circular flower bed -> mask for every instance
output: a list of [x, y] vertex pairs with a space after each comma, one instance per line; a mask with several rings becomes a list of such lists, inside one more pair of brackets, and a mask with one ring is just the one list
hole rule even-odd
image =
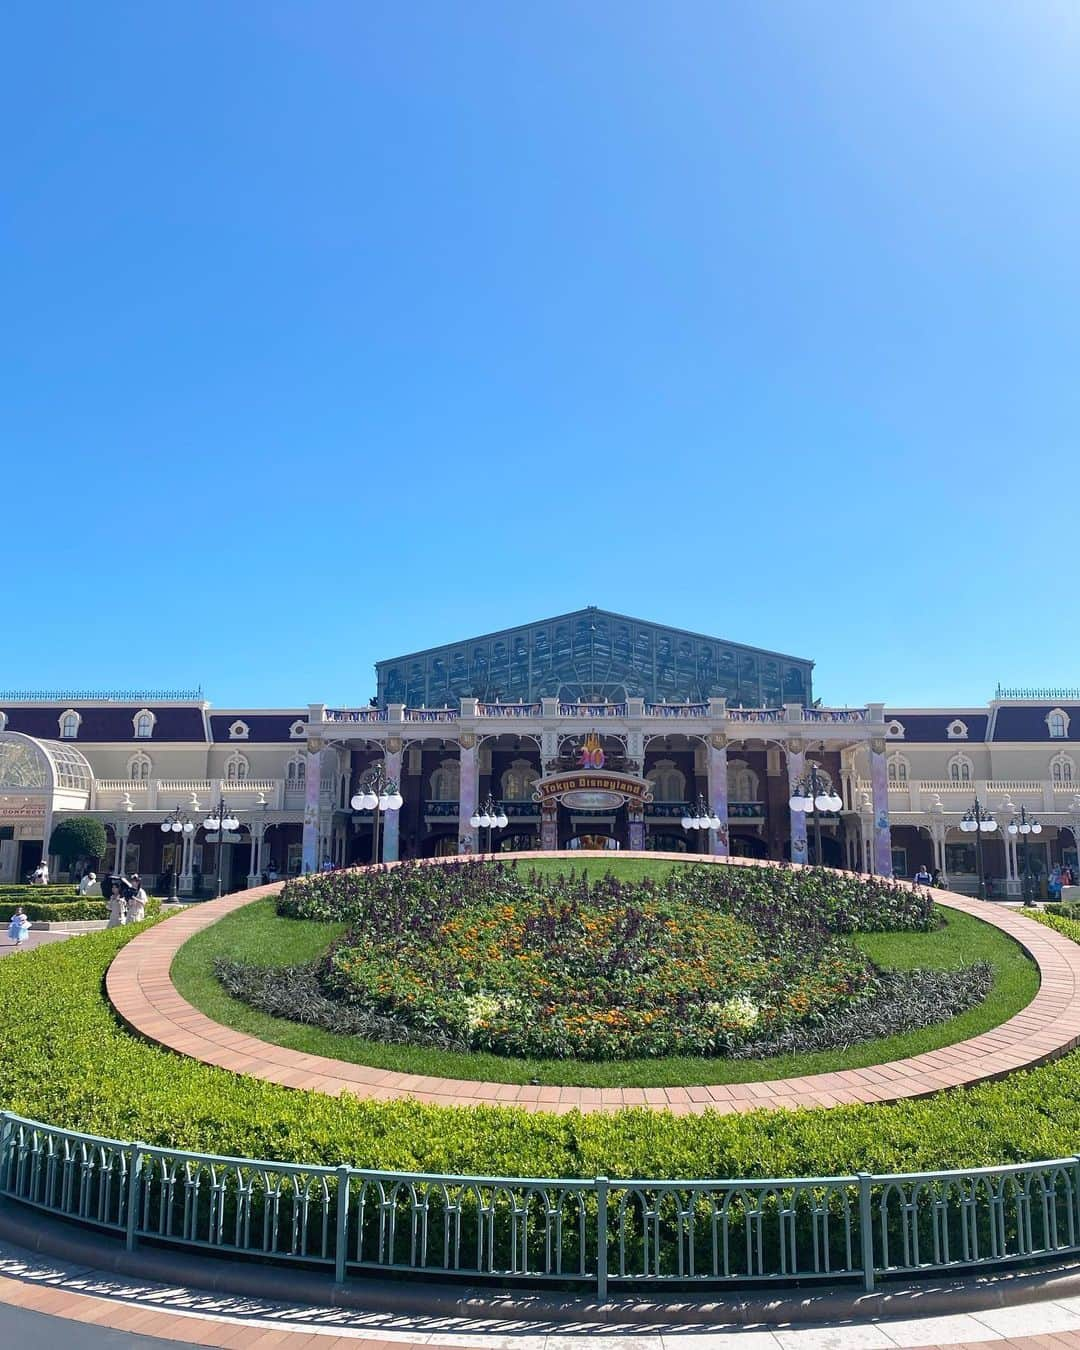
[[[322, 991], [347, 1007], [361, 1009], [401, 1030], [405, 1038], [516, 1056], [605, 1059], [682, 1054], [741, 1054], [783, 1043], [797, 1029], [850, 1023], [852, 1012], [898, 993], [843, 935], [854, 931], [927, 930], [936, 924], [930, 898], [887, 882], [781, 868], [680, 867], [658, 880], [621, 881], [610, 875], [590, 883], [585, 875], [537, 873], [523, 866], [473, 862], [435, 868], [421, 865], [304, 878], [285, 887], [279, 907], [284, 914], [347, 921], [350, 929], [317, 969]], [[977, 1001], [989, 983], [966, 981], [961, 1006]]]

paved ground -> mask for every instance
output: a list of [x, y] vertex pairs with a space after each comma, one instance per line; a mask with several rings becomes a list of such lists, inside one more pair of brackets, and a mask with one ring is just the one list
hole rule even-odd
[[177, 1350], [178, 1346], [199, 1346], [206, 1343], [196, 1341], [184, 1342], [134, 1334], [81, 1322], [66, 1321], [41, 1313], [14, 1307], [0, 1306], [0, 1346], [21, 1350], [127, 1350]]
[[[74, 935], [54, 930], [32, 930], [21, 947], [21, 950], [33, 949], [54, 942], [64, 940]], [[17, 953], [20, 949], [7, 937], [6, 919], [0, 931], [0, 957]]]

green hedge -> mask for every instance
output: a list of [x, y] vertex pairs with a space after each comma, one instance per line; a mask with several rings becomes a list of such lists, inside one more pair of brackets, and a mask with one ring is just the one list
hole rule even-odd
[[515, 1107], [449, 1108], [321, 1096], [235, 1075], [156, 1048], [124, 1030], [103, 995], [103, 977], [114, 954], [140, 930], [127, 928], [99, 933], [0, 959], [0, 1103], [14, 1111], [72, 1128], [223, 1154], [402, 1169], [539, 1176], [710, 1177], [809, 1175], [972, 1166], [1075, 1154], [1080, 1143], [1080, 1054], [1002, 1081], [892, 1106], [840, 1106], [832, 1109], [684, 1117], [639, 1108], [612, 1114], [532, 1114]]
[[10, 901], [18, 902], [36, 899], [50, 901], [68, 899], [77, 894], [77, 887], [71, 883], [54, 883], [44, 886], [11, 883], [0, 885], [0, 903], [6, 903]]
[[[108, 919], [108, 906], [106, 900], [68, 900], [56, 903], [35, 903], [29, 900], [7, 901], [0, 895], [0, 906], [10, 905], [12, 913], [20, 904], [31, 922], [38, 921], [63, 922], [103, 920]], [[146, 908], [147, 917], [152, 917], [160, 913], [162, 904], [160, 898], [149, 898]], [[0, 917], [5, 925], [10, 916], [6, 908], [0, 908]]]

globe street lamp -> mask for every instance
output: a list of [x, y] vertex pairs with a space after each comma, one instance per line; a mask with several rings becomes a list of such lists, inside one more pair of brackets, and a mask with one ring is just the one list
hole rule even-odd
[[998, 824], [992, 815], [984, 811], [976, 796], [973, 806], [965, 814], [959, 823], [961, 831], [967, 833], [976, 833], [976, 864], [978, 876], [978, 895], [980, 899], [987, 900], [982, 857], [982, 835], [995, 832]]
[[1015, 836], [1019, 833], [1023, 842], [1023, 874], [1024, 882], [1023, 889], [1024, 905], [1033, 904], [1033, 879], [1030, 866], [1029, 836], [1042, 833], [1042, 826], [1036, 819], [1027, 817], [1025, 807], [1021, 806], [1019, 818], [1013, 817], [1007, 828], [1010, 835]]
[[792, 811], [812, 814], [814, 824], [815, 860], [818, 867], [823, 865], [821, 825], [821, 813], [839, 811], [843, 804], [842, 799], [820, 774], [816, 765], [811, 762], [810, 771], [795, 783], [788, 805]]
[[383, 763], [378, 763], [362, 777], [351, 800], [352, 809], [357, 812], [374, 811], [373, 832], [372, 863], [379, 863], [380, 823], [383, 812], [400, 810], [403, 804], [403, 798], [396, 783], [387, 777]]
[[169, 903], [179, 903], [179, 892], [180, 862], [182, 842], [195, 831], [195, 826], [189, 817], [183, 814], [179, 806], [161, 822], [160, 828], [163, 834], [174, 834], [174, 850]]
[[223, 836], [225, 832], [234, 830], [239, 826], [239, 821], [221, 797], [218, 804], [203, 821], [203, 828], [208, 834], [217, 833], [216, 895], [220, 898], [222, 891]]
[[721, 818], [710, 811], [703, 795], [699, 794], [693, 811], [688, 810], [680, 822], [684, 830], [704, 832], [721, 828], [723, 822]]
[[508, 823], [508, 818], [502, 806], [494, 800], [493, 796], [489, 793], [484, 805], [470, 817], [469, 822], [472, 829], [485, 829], [487, 833], [487, 844], [486, 853], [491, 854], [491, 836], [493, 828], [504, 829]]

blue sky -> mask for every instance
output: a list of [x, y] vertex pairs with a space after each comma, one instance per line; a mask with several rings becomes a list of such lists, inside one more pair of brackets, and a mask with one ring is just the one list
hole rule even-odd
[[16, 3], [7, 6], [0, 100], [5, 146], [0, 219], [0, 426], [9, 554], [0, 685], [26, 687], [202, 686], [217, 705], [366, 701], [374, 660], [590, 604], [816, 659], [816, 691], [829, 702], [978, 703], [1004, 683], [1080, 683], [1076, 571], [1080, 322], [1080, 10], [1070, 2], [820, 3], [457, 0], [444, 3]]

